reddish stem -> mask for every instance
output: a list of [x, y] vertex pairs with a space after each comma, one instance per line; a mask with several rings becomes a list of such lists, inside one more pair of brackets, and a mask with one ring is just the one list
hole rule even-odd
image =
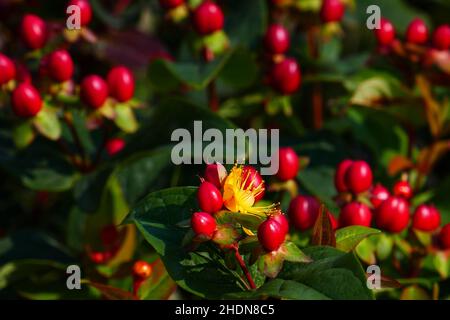
[[235, 256], [243, 272], [246, 277], [251, 289], [256, 289], [256, 286], [248, 269], [243, 259], [238, 250], [237, 246], [234, 246], [233, 248], [235, 252]]
[[219, 108], [219, 101], [217, 93], [215, 81], [213, 79], [208, 86], [208, 93], [209, 105], [210, 109], [214, 112], [217, 112]]

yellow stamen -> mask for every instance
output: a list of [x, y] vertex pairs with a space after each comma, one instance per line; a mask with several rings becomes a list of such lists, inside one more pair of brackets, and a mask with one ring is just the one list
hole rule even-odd
[[269, 215], [276, 211], [278, 206], [276, 203], [269, 206], [260, 207], [254, 206], [256, 197], [264, 191], [264, 184], [262, 181], [257, 187], [250, 183], [246, 186], [247, 183], [250, 178], [250, 171], [247, 171], [244, 175], [244, 170], [242, 166], [234, 166], [230, 173], [225, 180], [224, 185], [224, 191], [223, 198], [225, 207], [232, 212], [239, 212], [260, 217], [264, 217]]

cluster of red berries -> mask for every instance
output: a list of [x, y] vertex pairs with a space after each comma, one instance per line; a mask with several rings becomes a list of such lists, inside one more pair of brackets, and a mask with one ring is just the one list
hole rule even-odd
[[301, 85], [301, 72], [300, 67], [294, 58], [286, 57], [284, 55], [290, 47], [290, 36], [288, 30], [283, 26], [279, 24], [271, 24], [267, 30], [264, 39], [264, 44], [266, 51], [271, 56], [269, 75], [268, 77], [270, 85], [278, 92], [284, 95], [289, 95], [295, 93]]
[[[371, 168], [365, 161], [345, 159], [338, 166], [335, 175], [335, 187], [339, 193], [350, 193], [354, 199], [360, 196], [366, 195], [370, 200], [371, 206], [355, 200], [346, 203], [342, 206], [339, 218], [339, 227], [343, 227], [353, 225], [371, 226], [373, 219], [376, 226], [383, 230], [394, 233], [399, 233], [406, 229], [410, 223], [410, 205], [409, 201], [413, 195], [413, 190], [408, 181], [404, 180], [399, 181], [394, 184], [391, 195], [388, 189], [379, 183], [373, 186], [373, 177]], [[434, 232], [439, 228], [441, 220], [441, 216], [438, 210], [432, 205], [422, 204], [417, 207], [412, 216], [412, 221], [411, 228], [425, 232]], [[440, 234], [441, 243], [444, 248], [449, 248], [446, 239], [450, 236], [446, 234], [450, 227], [443, 227]]]
[[[217, 223], [213, 215], [221, 210], [224, 204], [221, 191], [223, 187], [224, 178], [222, 173], [224, 169], [222, 165], [218, 164], [208, 164], [204, 173], [204, 177], [198, 189], [197, 198], [199, 206], [202, 211], [194, 213], [191, 218], [191, 227], [195, 234], [206, 239], [211, 239], [214, 235], [217, 229]], [[270, 252], [278, 249], [284, 241], [289, 229], [288, 219], [278, 210], [259, 225], [257, 233], [259, 242], [265, 250]], [[255, 203], [264, 197], [264, 182], [260, 174], [254, 167], [248, 165], [243, 167], [241, 175], [245, 177], [241, 185], [242, 190], [262, 190], [255, 195]], [[284, 177], [292, 178], [292, 171], [295, 176], [298, 169], [298, 158], [294, 158], [294, 164], [295, 170], [288, 171], [284, 171]], [[287, 152], [282, 153], [289, 155], [283, 158], [283, 165], [286, 165], [286, 160], [288, 161], [288, 165], [292, 167], [291, 153], [293, 150], [289, 148]]]
[[[419, 45], [426, 45], [430, 40], [428, 27], [423, 20], [419, 18], [416, 18], [410, 22], [406, 31], [405, 38], [407, 43]], [[389, 46], [396, 40], [396, 33], [395, 28], [391, 22], [387, 18], [382, 18], [380, 22], [380, 28], [375, 30], [375, 35], [380, 46]], [[435, 29], [431, 38], [433, 47], [437, 50], [448, 50], [450, 47], [450, 26], [446, 24], [440, 26]]]

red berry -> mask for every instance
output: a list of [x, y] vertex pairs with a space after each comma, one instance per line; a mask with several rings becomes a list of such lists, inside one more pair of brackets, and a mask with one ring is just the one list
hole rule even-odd
[[243, 178], [245, 181], [244, 186], [243, 184], [244, 189], [250, 189], [251, 192], [259, 186], [262, 185], [262, 192], [255, 196], [255, 202], [259, 201], [260, 200], [264, 197], [265, 191], [264, 191], [265, 186], [264, 181], [258, 171], [253, 167], [249, 165], [245, 166], [244, 167], [242, 173]]
[[110, 94], [116, 99], [121, 102], [125, 102], [129, 100], [133, 97], [134, 93], [135, 84], [133, 75], [131, 71], [127, 68], [123, 66], [119, 66], [110, 70], [110, 71], [107, 77], [107, 81]]
[[109, 156], [113, 156], [122, 151], [126, 144], [124, 139], [120, 138], [110, 138], [106, 143], [105, 147], [107, 152]]
[[345, 175], [345, 183], [349, 189], [352, 193], [357, 194], [367, 191], [371, 187], [372, 183], [373, 176], [372, 175], [372, 171], [369, 165], [364, 161], [354, 161], [348, 169]]
[[295, 59], [291, 58], [287, 58], [282, 61], [278, 63], [274, 64], [271, 70], [270, 77], [271, 84], [275, 90], [282, 94], [287, 95], [292, 94], [297, 91], [300, 85], [301, 81], [301, 73], [300, 68], [298, 64]]
[[375, 32], [376, 37], [379, 44], [379, 45], [386, 46], [391, 44], [395, 38], [395, 29], [392, 23], [388, 20], [384, 18], [381, 18], [380, 23], [380, 29], [376, 29]]
[[83, 102], [92, 108], [97, 109], [101, 107], [105, 102], [108, 96], [108, 87], [105, 81], [100, 77], [96, 75], [91, 75], [84, 78], [81, 84], [80, 91], [81, 98]]
[[119, 237], [119, 233], [117, 227], [114, 225], [108, 225], [104, 227], [103, 227], [100, 235], [102, 242], [104, 246], [109, 246], [115, 243]]
[[450, 47], [450, 26], [448, 25], [441, 25], [434, 31], [433, 36], [433, 44], [437, 49], [442, 50], [448, 50]]
[[422, 19], [416, 18], [409, 25], [406, 32], [406, 38], [407, 42], [413, 43], [416, 44], [423, 44], [427, 42], [428, 38], [428, 29], [426, 25]]
[[44, 21], [39, 17], [35, 15], [31, 14], [24, 15], [21, 25], [21, 35], [23, 40], [27, 46], [31, 49], [38, 49], [42, 48], [45, 44], [47, 39], [47, 27]]
[[16, 69], [14, 64], [11, 59], [10, 59], [6, 56], [0, 53], [0, 86], [14, 79], [16, 75]]
[[300, 163], [299, 158], [293, 149], [289, 147], [279, 148], [279, 169], [277, 175], [278, 179], [282, 181], [287, 181], [292, 179], [296, 177], [299, 169]]
[[193, 230], [196, 235], [207, 236], [205, 237], [211, 238], [213, 235], [216, 229], [216, 222], [214, 218], [208, 213], [204, 212], [196, 212], [192, 215], [191, 220], [191, 226]]
[[269, 251], [269, 252], [277, 250], [285, 240], [286, 233], [283, 232], [283, 228], [274, 218], [270, 218], [265, 221], [261, 223], [258, 229], [257, 233], [259, 242], [263, 246], [265, 250]]
[[322, 5], [320, 12], [320, 15], [322, 22], [326, 23], [331, 22], [340, 21], [342, 18], [345, 12], [345, 7], [341, 0], [323, 0]]
[[352, 202], [347, 204], [342, 208], [339, 219], [339, 226], [344, 227], [354, 225], [358, 225], [363, 226], [370, 227], [372, 218], [372, 214], [369, 208], [365, 205], [361, 203], [357, 202]]
[[196, 8], [193, 14], [193, 21], [194, 27], [197, 32], [202, 35], [207, 35], [215, 32], [222, 29], [224, 24], [224, 16], [221, 8], [214, 3], [213, 2], [205, 1]]
[[281, 25], [277, 24], [273, 24], [268, 27], [266, 32], [264, 40], [265, 46], [268, 51], [273, 54], [281, 54], [285, 53], [288, 49], [290, 44], [290, 39], [289, 34], [286, 28]]
[[200, 207], [202, 211], [209, 213], [216, 213], [221, 209], [223, 205], [223, 201], [222, 196], [219, 190], [211, 183], [207, 181], [203, 181], [199, 187], [197, 195], [197, 199]]
[[295, 228], [303, 231], [313, 227], [318, 215], [319, 209], [319, 204], [315, 198], [310, 196], [296, 196], [291, 202], [289, 207], [288, 212], [289, 217]]
[[441, 219], [439, 211], [433, 206], [421, 205], [416, 208], [413, 217], [412, 225], [414, 229], [424, 231], [433, 231], [439, 227]]
[[371, 193], [371, 197], [370, 200], [374, 208], [378, 208], [381, 203], [386, 200], [390, 197], [389, 191], [385, 187], [380, 184], [378, 184], [372, 189]]
[[377, 226], [381, 228], [390, 232], [397, 233], [402, 231], [408, 226], [409, 218], [409, 206], [408, 202], [404, 199], [399, 197], [391, 197], [381, 203], [381, 204], [378, 208], [375, 215], [375, 219]]
[[172, 9], [177, 7], [184, 3], [184, 0], [159, 0], [161, 6], [167, 9]]
[[148, 262], [140, 260], [139, 260], [134, 263], [132, 271], [133, 271], [133, 275], [137, 278], [142, 279], [146, 279], [150, 277], [152, 273], [152, 267]]
[[105, 263], [108, 259], [109, 258], [107, 253], [101, 252], [90, 252], [88, 255], [92, 262], [96, 264], [100, 264]]
[[289, 223], [286, 217], [283, 213], [280, 212], [280, 213], [273, 215], [271, 218], [278, 222], [281, 227], [282, 232], [285, 234], [287, 234], [289, 230]]
[[218, 163], [213, 163], [215, 164], [207, 164], [207, 165], [204, 172], [204, 179], [209, 182], [215, 185], [218, 189], [222, 189], [222, 182], [225, 177], [226, 177], [227, 173], [225, 168], [222, 164]]
[[442, 228], [439, 234], [439, 240], [441, 245], [443, 249], [450, 249], [450, 223], [448, 223]]
[[413, 193], [411, 185], [406, 181], [399, 181], [394, 185], [393, 190], [393, 194], [396, 196], [402, 197], [406, 199], [410, 199], [411, 198]]
[[92, 18], [92, 9], [89, 1], [87, 0], [73, 0], [69, 1], [68, 6], [75, 5], [79, 7], [80, 9], [80, 22], [81, 26], [85, 26], [89, 24]]
[[330, 220], [331, 224], [332, 230], [336, 230], [339, 226], [338, 222], [334, 216], [328, 211], [327, 210], [327, 214]]
[[74, 64], [72, 59], [69, 53], [65, 50], [57, 50], [50, 54], [48, 58], [47, 65], [47, 69], [50, 76], [56, 81], [63, 82], [68, 80], [72, 78], [73, 73], [74, 69]]
[[349, 191], [349, 190], [345, 182], [345, 176], [348, 169], [353, 163], [353, 161], [349, 159], [346, 159], [339, 163], [336, 170], [335, 174], [334, 179], [335, 186], [338, 192], [345, 192]]
[[32, 117], [38, 114], [42, 107], [42, 101], [39, 93], [33, 85], [26, 83], [22, 83], [13, 91], [12, 96], [12, 107], [15, 114], [19, 117], [27, 118]]

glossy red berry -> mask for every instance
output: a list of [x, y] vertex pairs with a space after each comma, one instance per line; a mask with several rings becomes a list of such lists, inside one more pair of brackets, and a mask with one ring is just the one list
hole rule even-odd
[[259, 201], [260, 200], [264, 197], [265, 191], [265, 184], [259, 172], [253, 167], [249, 165], [245, 166], [244, 167], [242, 173], [243, 178], [245, 181], [244, 185], [244, 189], [250, 189], [250, 191], [252, 191], [259, 186], [262, 185], [262, 192], [261, 192], [255, 196], [255, 202]]
[[284, 95], [288, 95], [292, 94], [297, 91], [300, 85], [301, 81], [301, 73], [300, 68], [296, 60], [292, 58], [285, 58], [284, 60], [273, 65], [270, 74], [270, 80], [272, 87], [280, 93]]
[[375, 34], [379, 45], [384, 46], [390, 45], [394, 40], [395, 38], [395, 28], [392, 23], [388, 20], [384, 18], [380, 18], [380, 28], [375, 30]]
[[433, 43], [434, 47], [440, 50], [446, 50], [450, 49], [450, 25], [441, 25], [434, 31], [433, 36]]
[[436, 230], [439, 226], [441, 221], [441, 217], [439, 211], [433, 206], [423, 205], [419, 205], [416, 209], [413, 216], [412, 223], [413, 228], [418, 230], [425, 231], [432, 231]]
[[0, 86], [9, 82], [9, 81], [14, 79], [16, 75], [16, 69], [14, 64], [13, 61], [6, 56], [0, 53]]
[[449, 223], [442, 227], [442, 228], [439, 234], [439, 242], [443, 249], [450, 249], [450, 223]]
[[32, 117], [38, 114], [42, 107], [42, 101], [39, 93], [35, 87], [27, 83], [23, 83], [18, 85], [12, 94], [12, 107], [15, 114], [19, 117], [25, 118]]
[[358, 225], [363, 226], [370, 227], [372, 218], [372, 214], [369, 208], [365, 205], [361, 203], [357, 202], [352, 202], [345, 205], [342, 209], [339, 218], [339, 226], [344, 227], [354, 225]]
[[374, 208], [378, 208], [383, 201], [387, 200], [390, 196], [388, 189], [381, 185], [382, 184], [377, 184], [371, 191], [371, 195], [370, 200]]
[[424, 21], [418, 18], [415, 18], [409, 25], [406, 32], [406, 38], [407, 42], [417, 44], [423, 44], [427, 42], [428, 38], [428, 29]]
[[47, 27], [45, 22], [39, 17], [32, 14], [28, 14], [24, 16], [22, 21], [20, 30], [22, 38], [26, 45], [31, 49], [38, 49], [42, 48], [45, 44], [47, 39]]
[[286, 52], [289, 48], [290, 42], [290, 38], [289, 33], [286, 28], [281, 25], [277, 24], [273, 24], [268, 27], [266, 32], [264, 40], [265, 46], [268, 51], [273, 54], [282, 54]]
[[120, 138], [110, 138], [106, 143], [105, 148], [109, 156], [113, 156], [117, 154], [123, 150], [126, 144], [124, 139]]
[[200, 207], [202, 211], [209, 213], [216, 213], [221, 209], [223, 205], [223, 201], [222, 196], [218, 188], [208, 181], [205, 181], [200, 184], [197, 195], [197, 199]]
[[100, 108], [105, 102], [108, 96], [108, 87], [106, 83], [100, 76], [94, 75], [90, 75], [85, 77], [82, 82], [80, 88], [80, 92], [81, 98], [85, 104], [94, 109]]
[[222, 29], [224, 24], [224, 16], [222, 11], [220, 7], [213, 2], [205, 1], [196, 8], [193, 14], [193, 21], [194, 27], [197, 32], [202, 35], [207, 35], [213, 33]]
[[412, 197], [413, 193], [412, 188], [408, 181], [399, 181], [394, 185], [393, 190], [393, 194], [396, 196], [402, 197], [406, 199], [410, 199]]
[[80, 9], [80, 22], [81, 26], [85, 26], [89, 24], [92, 18], [92, 9], [89, 1], [87, 0], [73, 0], [69, 1], [68, 6], [75, 5], [79, 7]]
[[341, 20], [345, 12], [345, 7], [341, 0], [323, 0], [322, 2], [322, 6], [320, 11], [320, 15], [322, 22], [326, 23], [331, 22], [336, 22]]
[[204, 172], [204, 179], [209, 182], [213, 184], [219, 189], [221, 189], [223, 180], [227, 177], [227, 172], [225, 168], [222, 164], [218, 163], [214, 163], [212, 164], [207, 164], [207, 165]]
[[373, 177], [371, 167], [364, 161], [354, 161], [351, 165], [346, 172], [345, 177], [345, 183], [348, 188], [352, 193], [357, 194], [364, 192], [370, 189], [372, 182]]
[[376, 225], [380, 228], [390, 232], [397, 233], [402, 231], [408, 226], [409, 220], [409, 206], [408, 202], [404, 199], [399, 197], [391, 197], [381, 203], [381, 204], [376, 211], [375, 218]]
[[108, 74], [107, 79], [108, 87], [110, 95], [116, 99], [120, 102], [125, 102], [129, 100], [133, 97], [135, 85], [133, 73], [127, 68], [123, 66], [119, 66], [110, 70]]
[[152, 267], [148, 262], [140, 260], [139, 260], [135, 262], [132, 269], [133, 275], [137, 278], [142, 279], [146, 279], [150, 277], [152, 273]]
[[72, 59], [69, 53], [65, 50], [57, 50], [50, 54], [48, 58], [47, 65], [47, 69], [50, 76], [54, 80], [59, 82], [63, 82], [71, 79], [74, 71], [74, 64]]
[[173, 9], [183, 4], [184, 2], [184, 0], [159, 0], [161, 6], [166, 9]]
[[276, 177], [282, 181], [287, 181], [292, 179], [296, 177], [299, 170], [300, 164], [299, 158], [296, 153], [292, 148], [289, 147], [279, 148], [279, 169]]
[[303, 196], [301, 195], [294, 198], [291, 202], [288, 210], [288, 214], [290, 219], [292, 223], [295, 228], [303, 231], [313, 227], [318, 215], [319, 209], [319, 204], [315, 198], [311, 196]]
[[191, 226], [193, 230], [196, 235], [204, 236], [210, 238], [212, 237], [216, 229], [216, 222], [214, 218], [208, 213], [204, 212], [196, 212], [192, 215], [191, 220]]
[[270, 217], [280, 224], [282, 232], [285, 234], [287, 234], [289, 230], [289, 224], [288, 220], [284, 214], [280, 212], [281, 213], [276, 214]]
[[269, 252], [277, 250], [283, 243], [285, 239], [286, 233], [283, 232], [283, 228], [277, 221], [272, 218], [270, 218], [265, 221], [261, 223], [258, 229], [257, 236], [258, 234], [258, 239], [263, 248]]
[[334, 179], [334, 183], [336, 188], [338, 192], [345, 192], [349, 191], [345, 181], [345, 176], [348, 169], [353, 163], [353, 161], [349, 159], [344, 160], [338, 164], [335, 174]]

